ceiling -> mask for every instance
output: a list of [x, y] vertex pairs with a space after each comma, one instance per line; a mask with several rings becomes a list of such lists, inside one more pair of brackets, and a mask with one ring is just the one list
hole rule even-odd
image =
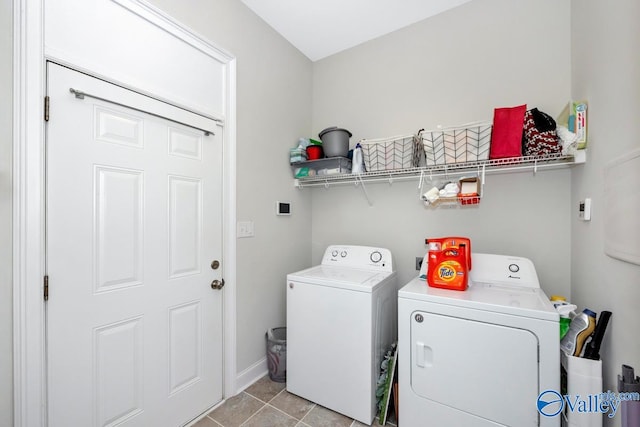
[[315, 61], [404, 27], [465, 3], [471, 0], [241, 0], [246, 5], [310, 59]]

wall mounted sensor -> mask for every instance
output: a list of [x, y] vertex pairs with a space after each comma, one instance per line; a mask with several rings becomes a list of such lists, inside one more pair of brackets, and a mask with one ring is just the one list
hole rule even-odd
[[291, 203], [289, 202], [285, 202], [277, 201], [276, 204], [276, 215], [291, 215]]
[[585, 198], [585, 199], [579, 202], [579, 212], [578, 216], [580, 220], [586, 221], [590, 221], [591, 217], [591, 199], [589, 198]]

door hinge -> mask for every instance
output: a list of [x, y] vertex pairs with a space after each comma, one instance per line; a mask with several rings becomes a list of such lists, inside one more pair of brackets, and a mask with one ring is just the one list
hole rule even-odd
[[50, 113], [50, 98], [49, 96], [45, 96], [44, 101], [44, 118], [45, 122], [48, 122], [49, 121]]
[[45, 275], [44, 278], [44, 300], [47, 301], [49, 297], [49, 280], [48, 275]]

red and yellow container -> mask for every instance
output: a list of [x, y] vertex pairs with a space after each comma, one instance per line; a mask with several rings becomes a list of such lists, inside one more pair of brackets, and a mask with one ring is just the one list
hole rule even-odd
[[455, 237], [427, 239], [426, 242], [429, 246], [428, 259], [427, 284], [432, 287], [463, 291], [468, 288], [468, 273], [471, 268], [471, 246], [469, 238]]

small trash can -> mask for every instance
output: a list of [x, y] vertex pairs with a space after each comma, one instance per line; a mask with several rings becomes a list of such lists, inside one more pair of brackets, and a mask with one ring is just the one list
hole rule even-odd
[[269, 329], [266, 334], [266, 354], [270, 380], [277, 382], [286, 382], [286, 327], [281, 327]]

